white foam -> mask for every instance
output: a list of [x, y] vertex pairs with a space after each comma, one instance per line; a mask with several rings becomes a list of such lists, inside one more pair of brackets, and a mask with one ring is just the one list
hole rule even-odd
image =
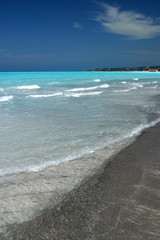
[[128, 92], [132, 90], [136, 90], [137, 88], [138, 87], [134, 87], [130, 88], [121, 90], [115, 90], [112, 92], [119, 93]]
[[143, 84], [137, 83], [134, 83], [131, 85], [141, 88], [143, 87]]
[[133, 78], [133, 80], [138, 81], [140, 79], [138, 78]]
[[155, 120], [154, 120], [151, 122], [147, 124], [141, 124], [132, 130], [131, 131], [131, 132], [121, 137], [118, 137], [117, 139], [110, 142], [109, 145], [111, 144], [115, 144], [117, 142], [122, 142], [122, 140], [127, 140], [137, 136], [145, 129], [147, 129], [154, 126], [158, 123], [160, 122], [160, 118], [159, 118]]
[[54, 93], [53, 96], [60, 96], [64, 94], [61, 92], [56, 92], [58, 93]]
[[10, 100], [13, 99], [13, 96], [2, 96], [4, 97], [0, 97], [0, 102], [5, 102]]
[[94, 87], [82, 88], [74, 88], [66, 91], [70, 92], [73, 92], [86, 91], [94, 90], [98, 88], [98, 86], [92, 86]]
[[[80, 152], [69, 154], [69, 155], [62, 158], [41, 163], [38, 165], [25, 166], [20, 168], [16, 167], [12, 168], [13, 169], [7, 168], [5, 171], [0, 169], [0, 176], [5, 176], [6, 174], [10, 174], [24, 172], [38, 172], [43, 170], [47, 167], [53, 166], [54, 165], [58, 165], [64, 162], [68, 162], [72, 160], [77, 159], [85, 155], [86, 154], [90, 154], [94, 152], [93, 150], [86, 148], [85, 148], [80, 151]], [[11, 178], [7, 179], [11, 182], [19, 183], [20, 182], [14, 179], [13, 182]]]
[[100, 79], [94, 79], [95, 82], [100, 82], [102, 80]]
[[100, 88], [108, 88], [109, 86], [109, 84], [102, 84], [104, 85], [90, 87], [84, 88], [74, 88], [66, 91], [69, 92], [77, 92], [86, 91], [90, 91]]
[[125, 84], [128, 82], [124, 81], [120, 83]]
[[157, 84], [158, 82], [159, 81], [155, 81], [151, 82], [143, 82], [144, 85]]
[[150, 123], [146, 124], [141, 124], [137, 127], [133, 129], [131, 133], [123, 137], [126, 138], [133, 137], [135, 135], [139, 134], [143, 130], [156, 125], [156, 124], [160, 122], [160, 118], [159, 118], [155, 120]]
[[99, 88], [109, 88], [109, 84], [102, 84], [104, 85], [100, 85]]
[[34, 95], [30, 95], [27, 97], [38, 98], [45, 98], [50, 97], [63, 95], [63, 93], [62, 92], [57, 92], [59, 93], [50, 94], [46, 94]]
[[19, 89], [23, 89], [21, 90], [26, 89], [39, 89], [41, 87], [37, 85], [29, 85], [27, 86], [18, 86], [15, 88]]
[[75, 93], [65, 94], [66, 97], [75, 97], [88, 96], [98, 95], [104, 92], [100, 91], [98, 92], [89, 92], [79, 93]]
[[0, 88], [0, 92], [4, 92], [4, 89], [2, 88]]

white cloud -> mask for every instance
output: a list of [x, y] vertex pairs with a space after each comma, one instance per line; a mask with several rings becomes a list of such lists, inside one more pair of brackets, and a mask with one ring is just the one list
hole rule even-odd
[[74, 28], [78, 29], [82, 29], [82, 25], [77, 22], [74, 22], [73, 25]]
[[103, 26], [105, 30], [113, 33], [127, 36], [130, 39], [148, 39], [153, 38], [159, 35], [160, 35], [160, 25], [156, 25], [155, 22], [156, 22], [158, 18], [154, 20], [150, 17], [146, 17], [146, 16], [140, 13], [138, 13], [134, 11], [121, 11], [120, 7], [116, 7], [109, 5], [105, 3], [100, 3], [100, 6], [103, 7], [103, 11], [98, 13], [95, 19], [97, 21]]

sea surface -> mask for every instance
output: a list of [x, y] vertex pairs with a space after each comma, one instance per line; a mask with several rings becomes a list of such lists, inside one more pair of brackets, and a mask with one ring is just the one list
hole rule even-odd
[[140, 133], [143, 129], [155, 124], [160, 121], [160, 108], [159, 104], [160, 96], [160, 73], [134, 72], [48, 72], [0, 72], [0, 175], [4, 175], [12, 173], [17, 173], [25, 171], [38, 171], [50, 166], [74, 159], [111, 145]]

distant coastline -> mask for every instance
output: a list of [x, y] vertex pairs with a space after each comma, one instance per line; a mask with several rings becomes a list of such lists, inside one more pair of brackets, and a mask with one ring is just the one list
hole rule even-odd
[[87, 70], [85, 71], [89, 71], [104, 72], [138, 72], [136, 71], [141, 72], [160, 72], [160, 65], [156, 65], [158, 66], [151, 66], [135, 67], [130, 67], [112, 68], [107, 67], [105, 68], [98, 68]]

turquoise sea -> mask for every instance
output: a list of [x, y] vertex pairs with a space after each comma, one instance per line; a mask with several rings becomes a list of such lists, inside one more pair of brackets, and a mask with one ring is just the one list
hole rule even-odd
[[72, 160], [110, 145], [139, 133], [143, 129], [155, 124], [160, 121], [160, 108], [159, 104], [160, 84], [160, 73], [134, 72], [63, 72], [0, 72], [0, 175], [11, 173], [26, 171], [39, 171], [46, 167], [66, 161]]

